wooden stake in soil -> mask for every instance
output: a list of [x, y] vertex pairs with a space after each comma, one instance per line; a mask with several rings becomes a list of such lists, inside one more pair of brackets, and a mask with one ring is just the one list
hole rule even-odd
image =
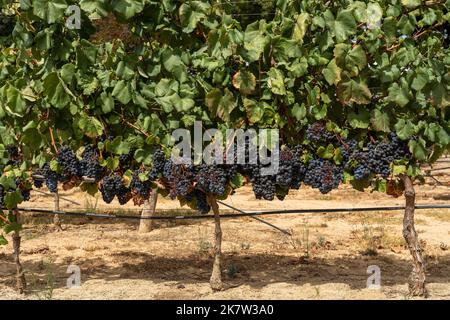
[[[53, 219], [53, 223], [54, 225], [57, 229], [57, 231], [61, 231], [63, 230], [61, 225], [60, 216], [57, 214], [55, 214]], [[59, 196], [58, 191], [57, 191], [53, 193], [54, 197], [54, 209], [55, 211], [59, 211], [60, 209], [59, 200]]]
[[406, 198], [405, 212], [403, 222], [403, 234], [413, 259], [413, 269], [410, 276], [409, 289], [411, 295], [416, 296], [427, 296], [427, 291], [425, 285], [425, 263], [422, 256], [422, 251], [414, 225], [415, 197], [415, 192], [413, 183], [410, 177], [406, 175], [401, 175], [405, 188], [405, 200]]
[[[25, 289], [26, 289], [26, 281], [22, 266], [20, 260], [20, 249], [21, 241], [20, 232], [18, 231], [14, 231], [12, 235], [14, 255], [14, 259], [16, 266], [16, 285], [17, 291], [21, 294], [23, 294]], [[15, 212], [17, 223], [20, 223], [20, 215], [19, 211], [15, 210]]]
[[221, 254], [222, 232], [220, 222], [219, 210], [217, 202], [215, 196], [208, 196], [208, 201], [214, 213], [215, 223], [215, 232], [214, 255], [214, 260], [212, 274], [210, 280], [210, 284], [211, 288], [215, 291], [219, 291], [223, 289], [223, 285], [221, 277]]
[[[144, 202], [144, 206], [142, 212], [141, 217], [150, 217], [154, 215], [156, 208], [157, 201], [158, 195], [157, 189], [155, 189], [151, 191], [150, 198]], [[152, 220], [150, 219], [142, 219], [141, 218], [138, 232], [141, 233], [146, 233], [151, 231], [152, 229]]]

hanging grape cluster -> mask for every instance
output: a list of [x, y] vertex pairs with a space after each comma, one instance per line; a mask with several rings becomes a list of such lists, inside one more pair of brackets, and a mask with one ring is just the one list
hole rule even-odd
[[122, 177], [121, 177], [117, 175], [111, 175], [113, 176], [108, 176], [104, 177], [101, 184], [99, 189], [102, 195], [104, 202], [108, 203], [108, 204], [112, 202], [115, 196], [119, 196], [120, 193], [124, 191], [124, 187]]
[[[5, 198], [8, 193], [12, 194], [18, 191], [23, 201], [28, 201], [30, 198], [30, 192], [32, 188], [32, 183], [23, 177], [22, 176], [18, 176], [13, 172], [7, 175], [14, 180], [6, 187], [0, 184], [0, 208], [3, 208], [5, 205]], [[8, 145], [4, 147], [7, 156], [7, 160], [5, 165], [0, 165], [0, 176], [3, 176], [5, 169], [17, 168], [21, 166], [23, 161], [23, 157], [19, 149], [16, 145]]]
[[[234, 164], [204, 164], [196, 165], [174, 162], [159, 148], [152, 153], [152, 165], [148, 167], [135, 163], [133, 150], [118, 156], [119, 165], [113, 170], [108, 169], [102, 162], [103, 157], [112, 155], [100, 150], [95, 143], [86, 145], [79, 152], [75, 152], [67, 145], [62, 146], [56, 154], [57, 167], [52, 169], [51, 163], [47, 163], [41, 168], [35, 170], [34, 174], [43, 176], [45, 184], [52, 193], [57, 191], [58, 183], [72, 181], [80, 183], [88, 178], [88, 182], [98, 187], [104, 201], [109, 204], [116, 198], [122, 206], [132, 199], [136, 205], [140, 205], [149, 198], [153, 189], [158, 188], [174, 199], [179, 199], [201, 213], [209, 213], [208, 195], [224, 199], [245, 181], [251, 182], [255, 198], [272, 201], [276, 198], [283, 200], [291, 189], [299, 189], [302, 183], [325, 194], [338, 187], [344, 180], [345, 174], [350, 175], [355, 182], [376, 177], [387, 179], [392, 173], [392, 165], [399, 161], [408, 162], [413, 161], [406, 142], [398, 138], [396, 134], [392, 133], [381, 139], [372, 138], [365, 144], [354, 138], [345, 137], [327, 128], [325, 123], [317, 122], [305, 129], [306, 143], [299, 145], [282, 145], [279, 154], [279, 166], [276, 174], [262, 175], [263, 166], [258, 158], [255, 164], [249, 163], [249, 140], [245, 144], [245, 151], [234, 145]], [[10, 146], [7, 151], [11, 159], [20, 159], [20, 153], [18, 148]], [[245, 164], [237, 164], [238, 151], [245, 152]], [[327, 146], [333, 150], [332, 156], [319, 152], [320, 147]], [[34, 187], [42, 187], [42, 180], [33, 179]], [[114, 137], [100, 137], [99, 142], [112, 141]], [[24, 191], [24, 200], [30, 196]]]

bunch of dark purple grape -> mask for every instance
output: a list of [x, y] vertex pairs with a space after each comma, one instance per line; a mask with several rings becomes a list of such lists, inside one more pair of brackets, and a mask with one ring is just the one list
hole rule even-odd
[[22, 164], [20, 152], [18, 146], [14, 145], [7, 145], [5, 148], [6, 151], [8, 156], [8, 160], [7, 165], [11, 165], [14, 167], [18, 167]]
[[338, 187], [343, 177], [342, 168], [336, 165], [332, 162], [328, 160], [317, 158], [319, 159], [314, 159], [309, 162], [304, 180], [305, 184], [318, 189], [321, 193], [325, 194]]
[[151, 180], [147, 179], [144, 181], [141, 180], [140, 175], [144, 172], [140, 170], [135, 170], [133, 173], [132, 178], [130, 184], [130, 189], [137, 195], [143, 199], [148, 199], [152, 190], [151, 186], [152, 188]]
[[328, 131], [326, 128], [325, 124], [321, 122], [316, 122], [308, 127], [306, 131], [306, 138], [310, 141], [316, 143], [326, 143], [334, 141], [336, 139], [336, 135], [333, 133]]
[[194, 189], [185, 196], [185, 198], [188, 202], [192, 202], [195, 207], [199, 212], [201, 214], [207, 214], [211, 209], [210, 205], [208, 203], [207, 199], [207, 195], [203, 192], [197, 189]]
[[127, 154], [121, 154], [119, 157], [119, 167], [124, 171], [133, 167], [134, 154], [135, 150], [131, 149]]
[[261, 175], [261, 167], [255, 166], [250, 180], [252, 184], [253, 191], [255, 195], [256, 199], [273, 200], [275, 196], [276, 192], [276, 177], [273, 175]]
[[46, 185], [50, 192], [54, 193], [57, 192], [58, 188], [58, 182], [61, 178], [59, 174], [51, 169], [49, 164], [47, 162], [43, 167], [41, 172], [44, 177], [44, 180]]
[[103, 200], [107, 203], [111, 203], [116, 195], [119, 198], [119, 197], [123, 197], [127, 192], [127, 190], [123, 182], [122, 177], [121, 177], [117, 175], [110, 175], [112, 176], [108, 176], [104, 177], [100, 185], [99, 189], [102, 195]]
[[104, 168], [100, 165], [99, 160], [99, 153], [96, 147], [92, 145], [87, 145], [82, 155], [82, 159], [80, 162], [80, 172], [83, 177], [87, 177], [93, 179], [97, 182], [100, 181], [105, 172]]
[[372, 175], [379, 175], [385, 178], [391, 174], [391, 163], [404, 159], [408, 160], [411, 158], [411, 154], [408, 148], [406, 141], [400, 140], [395, 133], [391, 133], [386, 140], [375, 141], [369, 142], [363, 150], [358, 149], [356, 141], [352, 140], [348, 141], [344, 147], [341, 147], [345, 169], [351, 169], [353, 166], [353, 174], [355, 179], [358, 180], [364, 179]]
[[170, 196], [173, 200], [178, 196], [184, 197], [191, 191], [193, 187], [193, 183], [194, 175], [192, 171], [192, 166], [187, 166], [183, 164], [175, 164], [169, 159], [165, 166], [164, 172], [164, 176], [170, 187]]
[[66, 145], [62, 147], [61, 147], [58, 152], [57, 157], [56, 157], [58, 165], [62, 167], [65, 175], [70, 176], [80, 176], [82, 170], [79, 162], [75, 154], [70, 148], [70, 147]]
[[278, 172], [276, 176], [276, 183], [280, 186], [286, 188], [299, 189], [302, 181], [303, 182], [306, 171], [306, 167], [302, 161], [301, 158], [303, 150], [301, 145], [297, 145], [292, 147], [291, 148], [287, 147], [281, 150], [279, 160], [279, 168]]
[[206, 193], [211, 194], [217, 196], [222, 196], [225, 194], [226, 190], [229, 180], [232, 176], [235, 171], [234, 167], [230, 165], [210, 165], [202, 164], [197, 168], [197, 172], [195, 178], [197, 183], [196, 187]]
[[[158, 149], [153, 155], [152, 168], [149, 174], [149, 179], [153, 181], [157, 180], [159, 176], [165, 172], [164, 170], [165, 166], [169, 161], [167, 160], [166, 159], [165, 155], [162, 150]], [[169, 165], [171, 169], [171, 164], [168, 164], [168, 171], [169, 169]], [[167, 172], [166, 175], [169, 175], [169, 172]]]

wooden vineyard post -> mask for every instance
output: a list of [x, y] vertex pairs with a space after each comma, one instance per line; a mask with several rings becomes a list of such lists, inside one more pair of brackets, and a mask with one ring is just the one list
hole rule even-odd
[[[23, 294], [25, 289], [26, 289], [26, 281], [22, 265], [20, 261], [20, 250], [21, 242], [20, 231], [14, 231], [12, 235], [14, 255], [14, 259], [16, 266], [16, 285], [17, 291], [21, 294]], [[20, 215], [19, 211], [15, 210], [14, 212], [15, 214], [17, 223], [20, 224]]]
[[220, 222], [219, 208], [215, 196], [208, 196], [208, 201], [214, 213], [215, 227], [215, 232], [214, 255], [214, 259], [213, 268], [210, 280], [210, 284], [211, 288], [215, 291], [219, 291], [223, 289], [223, 285], [221, 275], [221, 254], [222, 232]]
[[[56, 227], [58, 232], [63, 230], [62, 228], [60, 219], [59, 214], [55, 214], [53, 219], [53, 223]], [[55, 211], [59, 211], [60, 210], [59, 199], [60, 201], [58, 191], [57, 191], [53, 193], [54, 197], [54, 209]]]
[[427, 296], [427, 291], [425, 285], [426, 276], [425, 275], [425, 263], [422, 256], [422, 251], [414, 224], [415, 200], [415, 192], [413, 183], [410, 177], [406, 175], [401, 175], [405, 188], [405, 200], [406, 198], [405, 212], [403, 222], [403, 235], [413, 259], [413, 269], [409, 280], [409, 290], [411, 295], [416, 296]]
[[[157, 201], [158, 197], [158, 193], [157, 189], [155, 189], [151, 191], [150, 198], [144, 202], [144, 206], [142, 212], [141, 217], [150, 217], [154, 215], [156, 208]], [[150, 219], [141, 219], [140, 221], [138, 233], [147, 233], [151, 231], [152, 229], [152, 220]]]

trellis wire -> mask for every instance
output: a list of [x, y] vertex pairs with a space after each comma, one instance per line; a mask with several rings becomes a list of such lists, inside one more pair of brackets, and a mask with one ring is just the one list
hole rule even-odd
[[[264, 220], [260, 218], [255, 216], [252, 216], [250, 217], [258, 221], [271, 227], [276, 229], [281, 232], [288, 235], [292, 235], [290, 231], [281, 228]], [[246, 213], [246, 212], [231, 205], [225, 203], [221, 201], [217, 200], [217, 203], [239, 212], [242, 213]]]
[[[298, 209], [284, 210], [260, 211], [230, 214], [223, 214], [219, 216], [222, 218], [232, 218], [247, 217], [265, 215], [303, 214], [308, 213], [334, 213], [357, 212], [396, 211], [405, 209], [405, 206], [387, 206], [385, 207], [370, 207], [348, 208], [313, 209]], [[180, 216], [153, 216], [145, 217], [128, 215], [106, 214], [101, 214], [90, 212], [62, 211], [28, 208], [17, 208], [13, 210], [24, 212], [29, 212], [64, 215], [68, 216], [91, 217], [97, 218], [116, 219], [143, 220], [141, 219], [162, 220], [189, 220], [210, 219], [214, 219], [214, 215], [204, 215], [188, 216], [184, 215]], [[416, 205], [415, 209], [419, 210], [424, 209], [450, 209], [450, 205], [436, 205], [427, 204], [423, 205]], [[5, 207], [1, 210], [7, 210]]]
[[443, 183], [430, 173], [428, 172], [423, 176], [428, 177], [435, 181], [438, 185], [442, 186], [445, 184]]
[[[77, 202], [65, 197], [59, 196], [60, 199], [63, 200], [67, 201], [73, 204], [80, 206], [81, 204]], [[52, 193], [46, 192], [40, 190], [34, 189], [32, 189], [32, 191], [42, 194], [52, 196], [50, 195], [54, 195]]]

